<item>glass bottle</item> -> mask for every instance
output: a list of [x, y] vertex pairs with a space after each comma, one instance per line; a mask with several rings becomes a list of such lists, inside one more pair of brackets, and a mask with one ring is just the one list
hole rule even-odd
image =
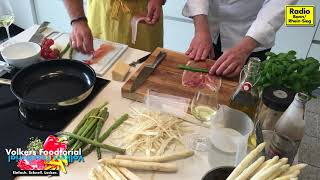
[[302, 139], [304, 134], [304, 130], [305, 122], [303, 118], [304, 116], [304, 108], [306, 103], [309, 99], [309, 96], [303, 93], [297, 93], [295, 96], [294, 100], [280, 118], [277, 122], [275, 126], [275, 129], [277, 133], [287, 136], [298, 144], [299, 144]]
[[[231, 97], [230, 102], [230, 107], [236, 109], [245, 113], [251, 118], [256, 127], [256, 123], [255, 119], [257, 110], [259, 103], [259, 91], [257, 87], [255, 85], [258, 80], [259, 76], [260, 64], [260, 59], [253, 57], [248, 60], [249, 61], [248, 65], [244, 66], [243, 70], [242, 70], [240, 75], [239, 84], [234, 93]], [[248, 142], [248, 147], [252, 149], [256, 146], [256, 139], [255, 130], [250, 136]]]
[[234, 93], [231, 97], [230, 103], [230, 107], [241, 111], [245, 113], [255, 122], [255, 117], [257, 109], [259, 102], [259, 92], [255, 84], [259, 78], [260, 60], [254, 57], [249, 59], [249, 61], [248, 65], [244, 67], [240, 75], [239, 84]]

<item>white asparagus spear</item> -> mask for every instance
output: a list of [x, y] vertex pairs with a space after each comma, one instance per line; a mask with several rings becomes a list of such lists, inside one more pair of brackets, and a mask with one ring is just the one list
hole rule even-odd
[[93, 170], [93, 168], [89, 171], [88, 178], [90, 180], [97, 180], [97, 178]]
[[295, 171], [288, 175], [279, 177], [273, 180], [289, 180], [290, 178], [294, 178], [298, 176], [300, 174], [300, 170], [295, 170]]
[[294, 178], [290, 178], [290, 180], [298, 180], [298, 178], [296, 177]]
[[289, 169], [290, 165], [288, 164], [284, 164], [286, 165], [282, 165], [279, 169], [279, 170], [274, 173], [273, 174], [269, 179], [268, 177], [268, 180], [272, 180], [276, 178], [281, 174]]
[[105, 168], [100, 165], [98, 165], [97, 168], [98, 171], [103, 175], [104, 179], [110, 180], [114, 180], [114, 179]]
[[282, 158], [278, 161], [283, 163], [284, 164], [282, 165], [287, 164], [288, 160], [288, 158]]
[[194, 155], [194, 151], [186, 150], [188, 151], [184, 151], [171, 154], [167, 155], [157, 156], [148, 157], [142, 156], [136, 156], [120, 155], [116, 155], [116, 159], [134, 160], [136, 161], [153, 162], [163, 162], [176, 160], [181, 159], [183, 159], [191, 156]]
[[255, 175], [260, 173], [266, 169], [277, 163], [279, 159], [279, 156], [274, 156], [273, 158], [266, 161], [254, 172]]
[[127, 178], [118, 170], [119, 169], [113, 166], [109, 166], [121, 179], [122, 180], [127, 180]]
[[129, 180], [142, 180], [142, 179], [127, 169], [123, 167], [118, 167], [118, 168], [122, 174], [123, 173]]
[[97, 180], [104, 180], [104, 178], [101, 173], [100, 173], [94, 168], [93, 167], [92, 171], [95, 176]]
[[116, 166], [124, 167], [133, 169], [142, 170], [154, 171], [169, 172], [177, 172], [178, 169], [176, 164], [174, 163], [165, 163], [147, 162], [135, 161], [129, 160], [111, 159], [102, 159], [98, 161], [100, 162]]
[[237, 180], [244, 180], [248, 179], [257, 168], [264, 162], [265, 158], [263, 155], [262, 157], [261, 157], [253, 163], [247, 168], [236, 178], [234, 179]]
[[227, 179], [228, 180], [233, 180], [238, 176], [240, 175], [242, 171], [248, 167], [249, 165], [258, 155], [264, 148], [266, 143], [262, 143], [260, 144], [246, 156], [232, 172]]
[[118, 176], [116, 172], [115, 172], [107, 165], [104, 166], [104, 167], [107, 171], [112, 177], [114, 180], [121, 180], [121, 177]]
[[281, 161], [280, 159], [279, 162], [274, 165], [255, 175], [250, 179], [253, 180], [265, 180], [278, 170], [282, 165], [286, 164], [287, 161], [283, 160]]
[[296, 170], [301, 170], [307, 166], [307, 164], [301, 163], [299, 164], [297, 164], [290, 167], [288, 171], [282, 174], [281, 176], [289, 175], [290, 174]]

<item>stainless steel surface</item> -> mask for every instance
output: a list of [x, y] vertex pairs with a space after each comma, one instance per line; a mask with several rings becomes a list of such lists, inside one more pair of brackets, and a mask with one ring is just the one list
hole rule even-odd
[[130, 92], [133, 92], [141, 86], [144, 82], [152, 73], [156, 68], [162, 61], [166, 57], [166, 53], [161, 51], [157, 56], [153, 64], [147, 65], [145, 66], [134, 81], [131, 87]]
[[0, 78], [0, 84], [11, 85], [11, 80], [2, 78]]
[[29, 42], [33, 42], [38, 44], [41, 43], [42, 38], [44, 37], [41, 33], [45, 30], [50, 22], [44, 21], [45, 22], [41, 23], [34, 35], [30, 38]]

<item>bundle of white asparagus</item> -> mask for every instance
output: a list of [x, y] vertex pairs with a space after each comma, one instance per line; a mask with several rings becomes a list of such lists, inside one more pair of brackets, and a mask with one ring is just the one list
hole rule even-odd
[[273, 158], [266, 161], [264, 155], [256, 159], [265, 146], [265, 143], [262, 143], [249, 153], [239, 164], [228, 177], [227, 180], [293, 180], [297, 178], [303, 168], [307, 166], [306, 164], [299, 164], [291, 166], [287, 164], [288, 160], [287, 158], [281, 158], [280, 160], [278, 156], [274, 156]]
[[148, 156], [157, 156], [165, 154], [167, 152], [174, 152], [178, 147], [181, 149], [185, 147], [182, 140], [182, 136], [189, 132], [193, 132], [190, 124], [186, 123], [182, 120], [172, 115], [166, 113], [158, 112], [146, 109], [132, 107], [131, 109], [130, 118], [119, 128], [112, 134], [111, 140], [118, 146], [126, 149], [126, 153], [132, 155], [137, 152], [141, 152]]
[[156, 171], [165, 172], [170, 172], [172, 173], [178, 170], [176, 163], [166, 163], [164, 162], [172, 161], [189, 157], [195, 154], [193, 153], [195, 152], [187, 150], [188, 151], [177, 152], [172, 154], [166, 155], [148, 157], [142, 156], [117, 155], [116, 155], [114, 159], [110, 159], [106, 158], [99, 160], [99, 165], [95, 168], [91, 169], [89, 176], [89, 180], [101, 180], [105, 179], [110, 180], [142, 180], [140, 178], [126, 168], [134, 170]]

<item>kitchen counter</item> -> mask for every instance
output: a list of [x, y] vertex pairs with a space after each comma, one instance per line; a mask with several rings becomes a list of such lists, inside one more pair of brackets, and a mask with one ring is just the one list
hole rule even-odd
[[[109, 102], [108, 108], [109, 108], [110, 115], [106, 123], [103, 128], [102, 132], [106, 130], [115, 120], [125, 113], [128, 113], [129, 105], [135, 102], [121, 97], [121, 88], [124, 82], [111, 81], [111, 83], [103, 89], [87, 107], [66, 127], [65, 131], [72, 131], [86, 113], [93, 108], [99, 106], [105, 102]], [[177, 161], [179, 171], [176, 173], [164, 173], [136, 172], [142, 179], [149, 180], [178, 179], [191, 180], [200, 179], [207, 171], [211, 169], [207, 160], [207, 154], [205, 153], [196, 152], [196, 153], [193, 157], [183, 160]], [[72, 180], [75, 179], [79, 180], [83, 179], [87, 179], [90, 169], [96, 166], [98, 162], [95, 151], [89, 155], [85, 157], [85, 162], [76, 162], [66, 167], [67, 171], [67, 175], [60, 172], [60, 177], [50, 177], [53, 179], [68, 179]], [[132, 48], [128, 48], [118, 60], [122, 60], [129, 63], [149, 54], [150, 53]], [[15, 41], [28, 41], [26, 34], [31, 32], [35, 29], [35, 25], [15, 37]], [[102, 78], [111, 80], [111, 74], [113, 67], [104, 74]], [[15, 179], [47, 179], [47, 177], [29, 177], [19, 177]], [[107, 157], [113, 155], [113, 154], [107, 151], [103, 151], [102, 156]], [[208, 133], [205, 131], [199, 127], [195, 127], [195, 132]], [[130, 75], [138, 68], [132, 68]]]

